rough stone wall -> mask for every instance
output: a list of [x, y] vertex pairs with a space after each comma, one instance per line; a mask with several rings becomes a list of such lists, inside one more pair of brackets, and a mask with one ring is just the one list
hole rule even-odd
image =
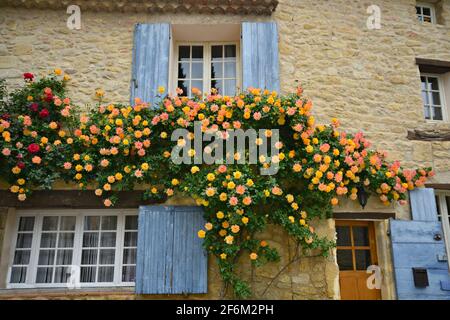
[[[21, 82], [20, 74], [27, 71], [44, 72], [59, 67], [73, 76], [68, 90], [73, 100], [86, 111], [86, 104], [92, 103], [95, 89], [102, 88], [106, 91], [106, 101], [126, 103], [129, 99], [129, 88], [133, 26], [138, 22], [204, 23], [236, 23], [253, 20], [274, 20], [278, 22], [280, 38], [280, 72], [282, 91], [287, 92], [294, 89], [298, 80], [302, 83], [306, 94], [314, 100], [314, 110], [319, 122], [328, 122], [333, 116], [341, 119], [344, 129], [354, 132], [362, 129], [378, 149], [388, 150], [391, 159], [399, 159], [407, 166], [433, 166], [437, 172], [435, 182], [450, 183], [450, 142], [421, 142], [406, 140], [406, 129], [438, 125], [426, 123], [423, 117], [419, 72], [415, 62], [416, 57], [450, 61], [450, 0], [441, 0], [439, 25], [422, 24], [417, 21], [414, 8], [415, 0], [384, 0], [362, 1], [330, 0], [281, 0], [273, 17], [214, 15], [159, 15], [82, 12], [82, 29], [71, 31], [66, 26], [67, 13], [62, 11], [1, 8], [0, 17], [0, 77], [6, 77], [11, 88]], [[266, 296], [273, 298], [338, 298], [337, 269], [334, 256], [328, 260], [321, 258], [309, 258], [292, 265], [273, 285]], [[253, 275], [256, 295], [284, 263], [257, 270]], [[367, 7], [373, 4], [379, 5], [382, 11], [382, 30], [367, 30]], [[273, 227], [267, 238], [280, 248], [284, 260], [289, 255], [288, 239]], [[210, 272], [210, 297], [217, 297], [219, 291], [216, 271]], [[329, 237], [334, 237], [333, 221], [324, 221], [318, 225]], [[408, 218], [408, 209], [387, 208], [398, 212], [402, 218]], [[379, 205], [370, 203], [366, 210], [378, 209]], [[450, 127], [446, 122], [439, 126]]]

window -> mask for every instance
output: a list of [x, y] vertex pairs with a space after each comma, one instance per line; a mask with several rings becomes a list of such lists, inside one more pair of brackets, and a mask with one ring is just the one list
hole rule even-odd
[[441, 83], [442, 83], [441, 79], [439, 75], [425, 74], [421, 74], [421, 88], [422, 96], [424, 107], [424, 113], [425, 119], [430, 120], [436, 120], [441, 121], [445, 119], [445, 115], [446, 113], [443, 92]]
[[[450, 192], [436, 191], [436, 200], [438, 213], [438, 217], [439, 221], [441, 221], [443, 229], [446, 242], [447, 252], [447, 257], [450, 257]], [[449, 263], [450, 266], [450, 260]]]
[[14, 249], [9, 276], [9, 287], [66, 287], [71, 275], [75, 275], [75, 282], [83, 286], [99, 286], [134, 285], [135, 277], [137, 238], [137, 215], [131, 212], [117, 213], [113, 210], [87, 210], [83, 212], [68, 210], [64, 211], [48, 211], [18, 214], [16, 232], [13, 245]]
[[433, 4], [429, 3], [417, 3], [416, 6], [416, 15], [420, 22], [423, 22], [436, 23], [436, 20], [435, 7]]
[[176, 57], [176, 80], [175, 87], [182, 89], [184, 96], [191, 96], [193, 87], [205, 93], [209, 93], [213, 88], [217, 90], [219, 94], [232, 96], [236, 94], [239, 83], [239, 49], [237, 43], [205, 43], [191, 44], [177, 44]]

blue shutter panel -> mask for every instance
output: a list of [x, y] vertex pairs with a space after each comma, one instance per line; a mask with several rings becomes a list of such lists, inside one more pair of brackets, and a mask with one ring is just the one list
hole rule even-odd
[[[443, 235], [442, 227], [437, 218], [436, 200], [433, 189], [427, 188], [419, 188], [409, 192], [412, 215], [413, 220], [390, 220], [390, 229], [394, 272], [398, 299], [450, 299], [450, 293], [445, 290], [445, 284], [450, 280], [447, 263], [438, 258], [445, 253], [445, 244], [443, 239], [439, 240], [434, 239], [436, 234]], [[412, 268], [426, 268], [429, 280], [429, 286], [424, 288], [417, 288], [414, 284]]]
[[244, 22], [242, 25], [242, 50], [243, 88], [244, 90], [250, 87], [280, 91], [279, 68], [278, 37], [277, 24], [274, 22]]
[[203, 210], [199, 207], [140, 206], [136, 274], [136, 294], [170, 294], [193, 293], [207, 293], [207, 255], [202, 246], [202, 240], [197, 237], [197, 231], [204, 226]]
[[410, 190], [409, 195], [413, 221], [438, 221], [436, 201], [434, 191], [432, 188], [418, 188], [411, 191]]
[[135, 26], [134, 37], [132, 77], [131, 85], [130, 102], [133, 106], [135, 98], [139, 98], [145, 102], [154, 102], [158, 92], [157, 90], [159, 86], [163, 86], [168, 89], [169, 67], [170, 43], [170, 24], [166, 23], [156, 23], [154, 24], [138, 24]]
[[[401, 300], [418, 299], [441, 299], [450, 300], [450, 292], [445, 290], [445, 284], [450, 281], [447, 262], [443, 261], [439, 261], [438, 256], [445, 252], [445, 244], [443, 239], [436, 241], [433, 235], [438, 234], [442, 235], [442, 229], [439, 221], [418, 221], [390, 220], [390, 229], [394, 272], [397, 294], [397, 298]], [[414, 284], [412, 268], [426, 268], [429, 280], [429, 286], [424, 288], [416, 288]]]

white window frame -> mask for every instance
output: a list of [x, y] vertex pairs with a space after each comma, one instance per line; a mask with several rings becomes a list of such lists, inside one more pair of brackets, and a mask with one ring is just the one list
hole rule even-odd
[[417, 18], [422, 17], [422, 18], [424, 17], [423, 12], [423, 8], [426, 8], [430, 9], [431, 18], [431, 22], [423, 21], [419, 20], [419, 22], [423, 23], [427, 23], [436, 24], [436, 9], [435, 5], [431, 3], [421, 2], [417, 2], [415, 6], [415, 8], [420, 7], [422, 8], [421, 11], [422, 12], [421, 15], [418, 15], [416, 11], [416, 16]]
[[[174, 45], [174, 52], [172, 61], [171, 76], [170, 92], [175, 96], [178, 83], [178, 71], [179, 49], [180, 46], [203, 46], [204, 49], [203, 54], [203, 61], [204, 65], [203, 70], [203, 83], [202, 94], [209, 94], [211, 90], [211, 67], [212, 57], [211, 50], [212, 46], [219, 45], [236, 45], [236, 96], [239, 92], [238, 88], [241, 88], [242, 76], [241, 62], [240, 45], [239, 41], [213, 42], [203, 42], [177, 41]], [[188, 92], [185, 94], [189, 97], [192, 97], [192, 92]]]
[[445, 191], [435, 190], [435, 194], [439, 202], [440, 213], [441, 213], [440, 217], [442, 225], [442, 227], [444, 235], [447, 259], [448, 264], [450, 269], [450, 220], [449, 222], [450, 214], [450, 208], [447, 207], [446, 198], [446, 197], [450, 197], [450, 191]]
[[[9, 262], [6, 283], [6, 289], [37, 288], [68, 288], [67, 283], [35, 283], [40, 245], [42, 221], [44, 216], [75, 216], [76, 220], [74, 241], [72, 265], [77, 266], [81, 266], [81, 260], [83, 233], [84, 232], [83, 225], [85, 216], [117, 216], [116, 245], [114, 269], [114, 282], [92, 282], [86, 283], [78, 282], [77, 284], [81, 288], [110, 287], [134, 287], [136, 282], [121, 282], [122, 276], [123, 260], [125, 220], [129, 215], [138, 216], [137, 210], [122, 210], [90, 209], [86, 210], [72, 209], [50, 209], [48, 210], [21, 210], [16, 213], [14, 229], [11, 241], [12, 246], [9, 256]], [[10, 283], [11, 270], [15, 253], [20, 217], [30, 216], [35, 217], [31, 250], [30, 259], [27, 270], [25, 283]]]
[[[420, 77], [425, 77], [430, 78], [430, 77], [439, 79], [438, 80], [439, 90], [439, 92], [441, 103], [442, 120], [428, 119], [425, 118], [425, 113], [423, 113], [423, 117], [427, 122], [436, 123], [448, 122], [448, 116], [449, 118], [447, 107], [445, 92], [445, 88], [443, 78], [441, 74], [425, 73], [420, 73]], [[425, 102], [423, 101], [422, 94], [422, 80], [421, 83], [421, 92], [422, 104], [423, 108], [425, 106]], [[430, 109], [430, 117], [432, 117], [433, 113], [433, 109]], [[429, 101], [431, 101], [433, 97], [428, 96]], [[427, 91], [428, 95], [430, 95], [431, 94]]]

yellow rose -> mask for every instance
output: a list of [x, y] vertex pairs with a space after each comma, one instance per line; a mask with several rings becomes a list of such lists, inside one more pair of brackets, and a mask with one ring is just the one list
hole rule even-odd
[[201, 238], [205, 238], [206, 232], [203, 230], [199, 230], [198, 233], [198, 237]]
[[224, 217], [224, 213], [222, 211], [218, 211], [216, 214], [216, 217], [219, 219], [223, 219]]
[[207, 180], [210, 181], [214, 181], [215, 179], [215, 175], [213, 173], [209, 173], [207, 176]]
[[200, 171], [199, 167], [197, 166], [193, 166], [191, 169], [191, 173], [194, 174], [199, 171]]
[[175, 179], [172, 179], [171, 183], [173, 183], [171, 184], [175, 186], [179, 184], [179, 180], [174, 178]]
[[234, 189], [235, 187], [235, 183], [232, 181], [231, 181], [227, 184], [227, 188], [230, 189]]
[[240, 179], [242, 175], [241, 172], [237, 171], [233, 173], [234, 178], [236, 179]]

